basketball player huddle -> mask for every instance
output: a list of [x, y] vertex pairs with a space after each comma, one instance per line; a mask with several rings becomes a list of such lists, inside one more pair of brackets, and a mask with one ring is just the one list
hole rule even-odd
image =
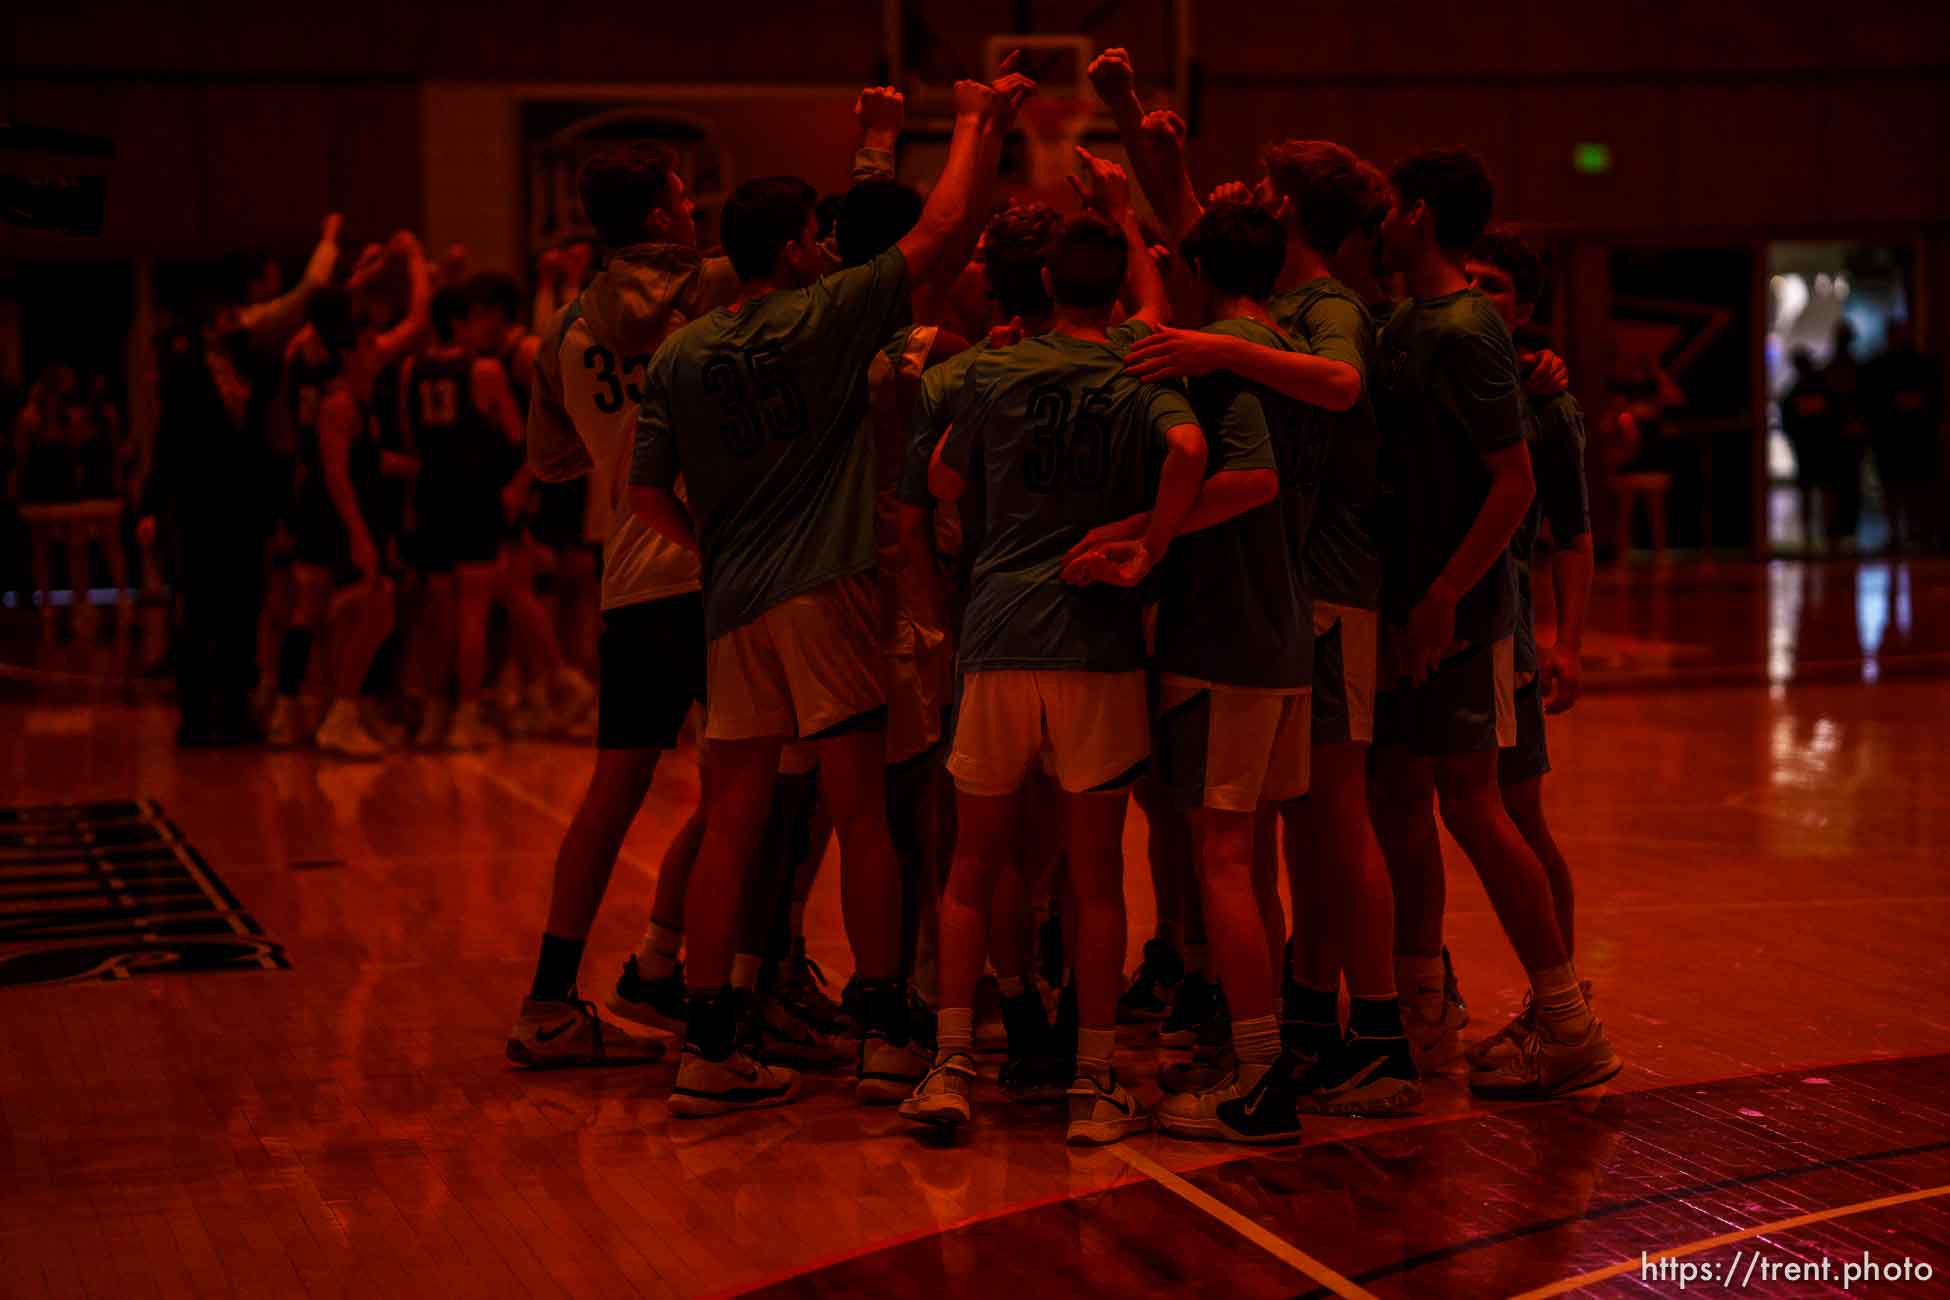
[[[1079, 210], [992, 201], [1004, 140], [1034, 83], [1018, 72], [958, 84], [948, 157], [925, 197], [894, 178], [903, 99], [889, 87], [862, 91], [852, 188], [830, 203], [793, 176], [748, 180], [722, 206], [719, 255], [702, 252], [683, 180], [660, 148], [620, 147], [587, 163], [579, 187], [607, 260], [545, 327], [526, 366], [503, 366], [490, 325], [521, 351], [487, 293], [433, 312], [439, 341], [401, 373], [406, 411], [457, 411], [453, 478], [482, 488], [444, 503], [436, 546], [457, 572], [459, 734], [476, 734], [480, 609], [509, 597], [491, 488], [587, 481], [603, 535], [596, 771], [558, 856], [536, 975], [507, 1047], [532, 1068], [658, 1060], [665, 1044], [616, 1020], [681, 1036], [671, 1111], [704, 1117], [792, 1102], [815, 1071], [850, 1070], [856, 1096], [937, 1131], [972, 1123], [990, 1055], [1009, 1102], [1064, 1104], [1070, 1143], [1107, 1143], [1153, 1127], [1199, 1140], [1294, 1142], [1304, 1114], [1410, 1114], [1429, 1075], [1458, 1070], [1483, 1095], [1550, 1098], [1601, 1084], [1621, 1069], [1574, 965], [1572, 879], [1542, 814], [1546, 715], [1574, 704], [1591, 559], [1582, 420], [1559, 359], [1514, 345], [1544, 286], [1539, 256], [1493, 219], [1493, 183], [1469, 153], [1422, 150], [1383, 172], [1336, 143], [1293, 138], [1265, 148], [1263, 174], [1201, 197], [1188, 181], [1184, 124], [1140, 104], [1127, 52], [1111, 48], [1090, 66], [1131, 168], [1077, 150]], [[601, 1013], [577, 991], [582, 949], [624, 836], [658, 765], [689, 724], [698, 733], [703, 794], [663, 862], [651, 924]], [[1439, 818], [1472, 862], [1531, 983], [1522, 1012], [1465, 1048], [1466, 1011], [1445, 955]], [[836, 1000], [805, 953], [803, 904], [832, 838], [855, 974]], [[1145, 811], [1159, 923], [1127, 981], [1123, 833], [1131, 799]], [[1135, 1097], [1117, 1063], [1155, 1027], [1161, 1099]], [[1532, 555], [1546, 528], [1556, 620], [1547, 644], [1532, 619]], [[530, 373], [524, 470], [507, 457], [516, 371]], [[333, 459], [346, 413], [327, 400], [316, 441]], [[1284, 868], [1294, 907], [1289, 936], [1277, 884]]]

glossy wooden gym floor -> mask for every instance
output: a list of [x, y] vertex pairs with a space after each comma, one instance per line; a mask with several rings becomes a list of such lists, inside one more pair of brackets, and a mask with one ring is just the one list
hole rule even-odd
[[[1424, 1118], [1404, 1122], [1310, 1121], [1302, 1148], [1266, 1153], [1147, 1137], [1108, 1150], [1066, 1150], [1058, 1111], [1009, 1108], [993, 1093], [973, 1138], [950, 1150], [918, 1139], [893, 1113], [855, 1108], [835, 1076], [801, 1106], [715, 1122], [673, 1121], [662, 1100], [674, 1068], [527, 1075], [503, 1060], [502, 1043], [529, 974], [549, 862], [591, 760], [577, 747], [520, 744], [479, 758], [412, 756], [358, 768], [299, 754], [175, 752], [168, 712], [110, 674], [111, 652], [27, 644], [0, 680], [0, 804], [153, 798], [289, 959], [289, 968], [0, 989], [0, 1296], [670, 1296], [766, 1289], [788, 1294], [1508, 1295], [1571, 1281], [1595, 1294], [1677, 1294], [1678, 1281], [1640, 1278], [1641, 1254], [1708, 1242], [1685, 1260], [1722, 1269], [1832, 1257], [1828, 1284], [1747, 1275], [1748, 1294], [1835, 1293], [1844, 1260], [1927, 1262], [1938, 1277], [1868, 1286], [1875, 1295], [1928, 1294], [1950, 1264], [1950, 777], [1950, 565], [1923, 563], [1685, 569], [1602, 581], [1595, 605], [1590, 696], [1551, 730], [1550, 815], [1580, 881], [1580, 961], [1627, 1068], [1605, 1093], [1554, 1104], [1481, 1106], [1455, 1081], [1431, 1085]], [[657, 857], [696, 788], [687, 754], [660, 773], [590, 945], [585, 984], [606, 982], [645, 920]], [[1521, 997], [1521, 975], [1473, 879], [1452, 848], [1449, 933], [1478, 1034], [1499, 1025]], [[831, 870], [810, 909], [814, 953], [837, 979], [848, 967]], [[1134, 810], [1128, 892], [1133, 947], [1149, 930], [1151, 902]], [[1123, 1042], [1149, 1096], [1157, 1053], [1136, 1035]], [[0, 919], [26, 907], [0, 886]]]

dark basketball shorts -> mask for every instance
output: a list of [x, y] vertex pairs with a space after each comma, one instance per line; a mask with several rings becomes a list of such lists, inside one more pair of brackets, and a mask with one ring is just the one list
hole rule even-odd
[[598, 650], [600, 672], [597, 741], [601, 749], [670, 749], [675, 747], [691, 705], [706, 699], [706, 641], [703, 597], [691, 592], [603, 610]]
[[350, 537], [333, 503], [321, 492], [301, 494], [294, 510], [292, 524], [293, 542], [290, 553], [291, 564], [323, 569], [331, 574], [335, 586], [344, 587], [357, 582], [362, 576], [352, 560]]
[[1442, 662], [1421, 686], [1403, 685], [1376, 693], [1374, 743], [1403, 746], [1417, 754], [1430, 757], [1494, 751], [1517, 743], [1514, 709], [1514, 639], [1505, 638], [1491, 644], [1472, 646]]
[[461, 565], [492, 564], [499, 558], [503, 531], [503, 509], [497, 492], [477, 490], [468, 492], [426, 496], [420, 506], [415, 561], [427, 573], [446, 573]]
[[1513, 702], [1515, 714], [1515, 744], [1499, 751], [1499, 779], [1501, 784], [1512, 785], [1541, 777], [1551, 770], [1547, 747], [1545, 715], [1539, 678], [1534, 677], [1515, 691]]
[[539, 544], [557, 551], [578, 547], [584, 543], [584, 528], [589, 478], [583, 477], [569, 481], [557, 483], [541, 482], [536, 485], [536, 506], [529, 522], [530, 535]]

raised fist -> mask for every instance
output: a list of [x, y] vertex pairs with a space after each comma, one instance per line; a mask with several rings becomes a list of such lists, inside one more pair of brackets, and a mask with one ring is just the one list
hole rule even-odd
[[1154, 158], [1167, 163], [1182, 161], [1186, 132], [1184, 121], [1173, 111], [1166, 109], [1149, 112], [1141, 119], [1140, 128], [1145, 147]]
[[864, 132], [899, 133], [904, 119], [904, 97], [901, 91], [891, 86], [870, 86], [861, 91], [854, 106], [854, 114]]
[[1088, 65], [1087, 76], [1100, 98], [1106, 103], [1135, 94], [1135, 79], [1133, 67], [1127, 50], [1121, 47], [1112, 47], [1103, 51]]
[[1242, 182], [1234, 180], [1222, 183], [1212, 190], [1207, 201], [1207, 206], [1218, 206], [1223, 204], [1251, 202], [1254, 197], [1252, 190]]

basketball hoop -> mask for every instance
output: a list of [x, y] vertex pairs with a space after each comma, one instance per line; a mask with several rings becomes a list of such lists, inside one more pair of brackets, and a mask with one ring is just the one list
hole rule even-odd
[[1027, 146], [1028, 179], [1032, 187], [1039, 192], [1064, 189], [1065, 179], [1076, 169], [1075, 147], [1081, 143], [1096, 114], [1096, 102], [1071, 94], [1039, 94], [1026, 101], [1018, 115]]

